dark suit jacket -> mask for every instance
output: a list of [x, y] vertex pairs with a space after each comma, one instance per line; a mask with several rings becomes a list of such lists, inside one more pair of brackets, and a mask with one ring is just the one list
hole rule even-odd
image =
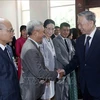
[[46, 80], [55, 80], [57, 77], [57, 72], [55, 71], [51, 71], [47, 70], [47, 69], [44, 64], [44, 60], [42, 55], [39, 49], [33, 41], [29, 39], [27, 39], [23, 46], [21, 54], [21, 56], [23, 71], [22, 76], [20, 80], [20, 84], [22, 91], [22, 99], [25, 100], [36, 100], [42, 96], [44, 92], [45, 87], [45, 83], [41, 83], [41, 81]]
[[54, 33], [51, 37], [52, 41], [55, 37], [55, 36]]
[[17, 73], [14, 65], [12, 60], [8, 58], [8, 57], [2, 49], [0, 47], [0, 100], [21, 100], [20, 92], [19, 88], [19, 84], [17, 76]]
[[95, 97], [100, 97], [100, 45], [99, 47], [100, 41], [100, 30], [96, 30], [88, 52], [86, 59], [84, 55], [85, 54], [84, 51], [84, 47], [85, 35], [80, 36], [77, 40], [76, 43], [76, 52], [74, 57], [71, 61], [69, 65], [65, 67], [66, 74], [70, 72], [74, 69], [79, 65], [80, 67], [80, 83], [82, 91], [83, 93], [84, 91], [85, 86], [87, 87], [90, 94]]

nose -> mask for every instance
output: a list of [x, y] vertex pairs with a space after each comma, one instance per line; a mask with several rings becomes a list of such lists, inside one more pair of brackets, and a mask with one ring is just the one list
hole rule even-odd
[[14, 35], [15, 35], [14, 31], [13, 34]]

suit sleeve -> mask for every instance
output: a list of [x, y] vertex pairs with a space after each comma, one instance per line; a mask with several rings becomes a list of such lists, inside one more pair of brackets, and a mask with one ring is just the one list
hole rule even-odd
[[32, 75], [39, 79], [50, 80], [55, 80], [57, 77], [57, 72], [55, 71], [50, 71], [45, 68], [44, 64], [41, 63], [41, 59], [39, 54], [38, 51], [32, 49], [28, 51], [27, 52], [22, 60], [22, 66], [24, 62], [25, 66], [26, 65], [31, 74], [34, 74]]
[[75, 54], [69, 63], [69, 64], [64, 67], [65, 73], [68, 74], [72, 72], [74, 70], [79, 66], [79, 60], [77, 51], [79, 50], [77, 50], [78, 46], [76, 45], [77, 46], [75, 52]]
[[70, 62], [69, 64], [64, 67], [65, 73], [68, 74], [70, 73], [77, 68], [78, 64], [77, 56], [75, 54], [74, 56]]
[[70, 63], [69, 62], [69, 61], [62, 56], [61, 51], [59, 44], [59, 43], [55, 38], [53, 41], [56, 53], [57, 57], [57, 60], [61, 63], [63, 63], [61, 64], [65, 66]]

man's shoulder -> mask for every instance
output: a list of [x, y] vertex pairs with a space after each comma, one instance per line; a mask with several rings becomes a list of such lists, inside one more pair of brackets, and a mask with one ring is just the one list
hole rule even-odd
[[26, 41], [23, 46], [22, 49], [21, 53], [21, 57], [22, 59], [25, 55], [30, 54], [33, 52], [37, 52], [38, 51], [36, 47], [30, 40], [26, 40]]
[[52, 40], [54, 41], [59, 41], [61, 38], [61, 36], [59, 35]]
[[85, 38], [85, 34], [80, 35], [76, 40], [79, 41], [80, 41], [80, 40]]
[[27, 39], [24, 44], [23, 47], [23, 48], [30, 49], [32, 48], [33, 50], [35, 48], [35, 44], [34, 43], [33, 44], [31, 40]]

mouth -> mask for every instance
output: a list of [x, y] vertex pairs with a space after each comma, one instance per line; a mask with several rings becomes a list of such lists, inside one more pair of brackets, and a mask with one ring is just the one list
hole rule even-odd
[[52, 33], [49, 33], [48, 36], [52, 36]]

